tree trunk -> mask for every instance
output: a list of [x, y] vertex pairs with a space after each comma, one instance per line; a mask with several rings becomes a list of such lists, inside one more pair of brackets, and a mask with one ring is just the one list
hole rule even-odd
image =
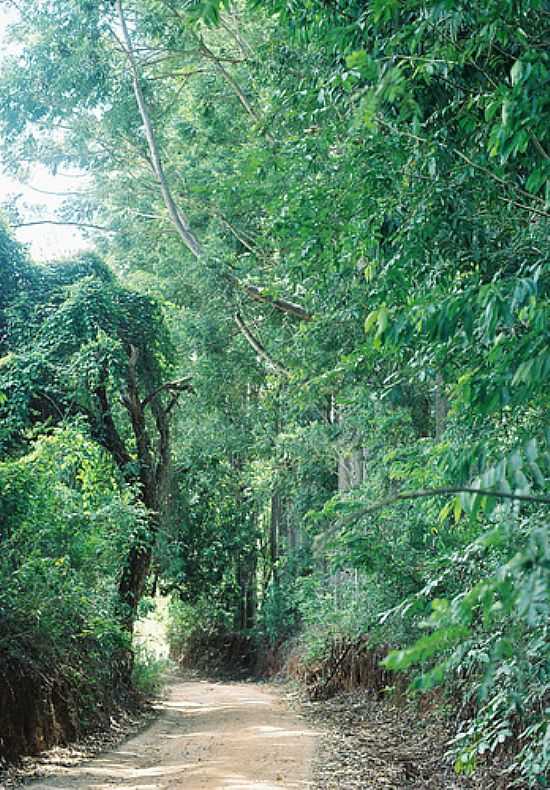
[[269, 541], [271, 570], [273, 582], [275, 589], [279, 588], [280, 578], [278, 564], [279, 557], [282, 514], [281, 498], [279, 493], [274, 493], [271, 498], [270, 540]]
[[450, 404], [445, 394], [443, 378], [438, 374], [434, 397], [435, 427], [435, 438], [440, 439], [445, 431]]
[[[101, 383], [95, 390], [98, 417], [94, 420], [90, 415], [93, 433], [110, 454], [129, 484], [138, 486], [140, 499], [147, 512], [147, 527], [142, 537], [131, 546], [124, 564], [118, 589], [120, 623], [128, 633], [132, 633], [139, 602], [144, 592], [151, 565], [156, 538], [166, 504], [170, 465], [170, 447], [169, 414], [177, 396], [182, 389], [182, 382], [174, 382], [171, 391], [165, 385], [154, 390], [141, 400], [137, 368], [139, 354], [137, 349], [131, 345], [128, 349], [127, 386], [122, 401], [130, 419], [137, 458], [137, 474], [134, 470], [132, 462], [133, 458], [119, 432], [113, 418], [105, 384]], [[162, 404], [161, 398], [167, 391], [171, 392], [172, 399], [167, 407]], [[153, 444], [150, 433], [153, 423], [156, 429], [156, 439]], [[149, 407], [152, 413], [152, 419], [147, 420], [146, 411]]]

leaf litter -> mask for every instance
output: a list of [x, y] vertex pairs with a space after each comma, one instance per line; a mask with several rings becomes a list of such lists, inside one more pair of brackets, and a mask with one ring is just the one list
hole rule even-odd
[[394, 702], [389, 699], [379, 698], [363, 689], [337, 695], [329, 700], [305, 701], [295, 694], [294, 704], [299, 705], [305, 718], [312, 722], [321, 733], [313, 769], [313, 790], [442, 790], [504, 790], [510, 787], [510, 777], [504, 777], [497, 768], [480, 767], [474, 776], [457, 776], [453, 767], [453, 759], [448, 754], [448, 743], [453, 734], [448, 720], [437, 710], [421, 710], [411, 702]]

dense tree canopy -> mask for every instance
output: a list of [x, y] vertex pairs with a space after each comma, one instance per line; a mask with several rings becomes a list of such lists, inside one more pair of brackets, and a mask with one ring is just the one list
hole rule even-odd
[[418, 667], [417, 687], [441, 684], [473, 701], [455, 740], [456, 771], [472, 771], [482, 756], [510, 744], [510, 771], [534, 787], [548, 769], [549, 474], [548, 378], [550, 162], [550, 8], [545, 0], [493, 0], [480, 4], [456, 0], [333, 0], [246, 2], [144, 0], [108, 2], [19, 0], [20, 19], [12, 30], [16, 53], [5, 57], [0, 80], [0, 110], [5, 166], [21, 177], [37, 162], [56, 170], [74, 166], [89, 174], [88, 189], [65, 203], [62, 219], [84, 225], [99, 254], [36, 268], [5, 232], [0, 235], [1, 446], [9, 468], [25, 464], [34, 441], [47, 458], [66, 431], [76, 431], [101, 468], [118, 467], [112, 495], [140, 512], [132, 539], [122, 527], [114, 541], [125, 548], [106, 575], [121, 594], [129, 627], [149, 578], [173, 598], [175, 614], [187, 628], [238, 629], [272, 644], [300, 630], [316, 646], [338, 629], [397, 646], [386, 661], [394, 670]]

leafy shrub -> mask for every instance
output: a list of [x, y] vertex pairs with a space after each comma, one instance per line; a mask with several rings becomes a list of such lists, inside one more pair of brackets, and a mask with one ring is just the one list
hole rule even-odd
[[229, 613], [212, 601], [202, 598], [195, 604], [191, 604], [176, 598], [171, 598], [169, 606], [169, 615], [167, 629], [167, 634], [172, 656], [178, 658], [185, 654], [188, 646], [195, 640], [202, 637], [209, 638], [222, 631], [230, 632], [232, 624], [232, 619]]
[[134, 688], [146, 697], [157, 696], [161, 693], [165, 683], [167, 672], [171, 665], [170, 661], [167, 659], [160, 658], [143, 646], [138, 645], [134, 647], [134, 662], [132, 674], [132, 684]]
[[[418, 666], [422, 669], [413, 686], [422, 690], [445, 682], [450, 691], [464, 699], [461, 727], [453, 743], [457, 773], [470, 773], [484, 756], [507, 749], [514, 755], [507, 768], [518, 782], [527, 781], [530, 786], [543, 786], [550, 769], [550, 629], [550, 549], [548, 525], [544, 513], [535, 511], [518, 518], [507, 508], [501, 508], [495, 525], [451, 557], [444, 577], [461, 571], [473, 583], [449, 599], [439, 598], [431, 600], [432, 611], [421, 623], [426, 633], [408, 647], [391, 653], [386, 662], [387, 667], [396, 670]], [[436, 588], [445, 590], [445, 578], [440, 577], [395, 610], [402, 613], [428, 599]]]
[[0, 670], [7, 677], [20, 673], [29, 678], [48, 678], [68, 684], [81, 721], [91, 723], [119, 691], [119, 662], [128, 649], [128, 636], [120, 626], [116, 613], [117, 574], [131, 535], [141, 521], [142, 510], [135, 505], [132, 491], [121, 488], [115, 471], [108, 457], [76, 426], [66, 425], [35, 440], [26, 456], [0, 461], [0, 524]]

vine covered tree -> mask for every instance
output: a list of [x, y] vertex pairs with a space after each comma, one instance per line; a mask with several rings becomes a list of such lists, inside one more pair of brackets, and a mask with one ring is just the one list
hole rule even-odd
[[[72, 262], [40, 267], [22, 266], [20, 257], [5, 262], [4, 273], [8, 283], [27, 277], [24, 290], [15, 289], [6, 302], [3, 340], [5, 353], [1, 373], [3, 439], [5, 452], [24, 446], [28, 426], [40, 430], [78, 418], [84, 421], [92, 438], [109, 453], [127, 485], [133, 487], [149, 516], [147, 529], [137, 534], [123, 568], [119, 586], [122, 619], [129, 630], [133, 627], [138, 603], [143, 593], [150, 567], [156, 536], [167, 508], [170, 478], [170, 420], [180, 395], [191, 387], [188, 379], [172, 380], [173, 352], [159, 306], [152, 299], [123, 288], [102, 261], [94, 255], [87, 254]], [[11, 244], [3, 231], [6, 246]]]

